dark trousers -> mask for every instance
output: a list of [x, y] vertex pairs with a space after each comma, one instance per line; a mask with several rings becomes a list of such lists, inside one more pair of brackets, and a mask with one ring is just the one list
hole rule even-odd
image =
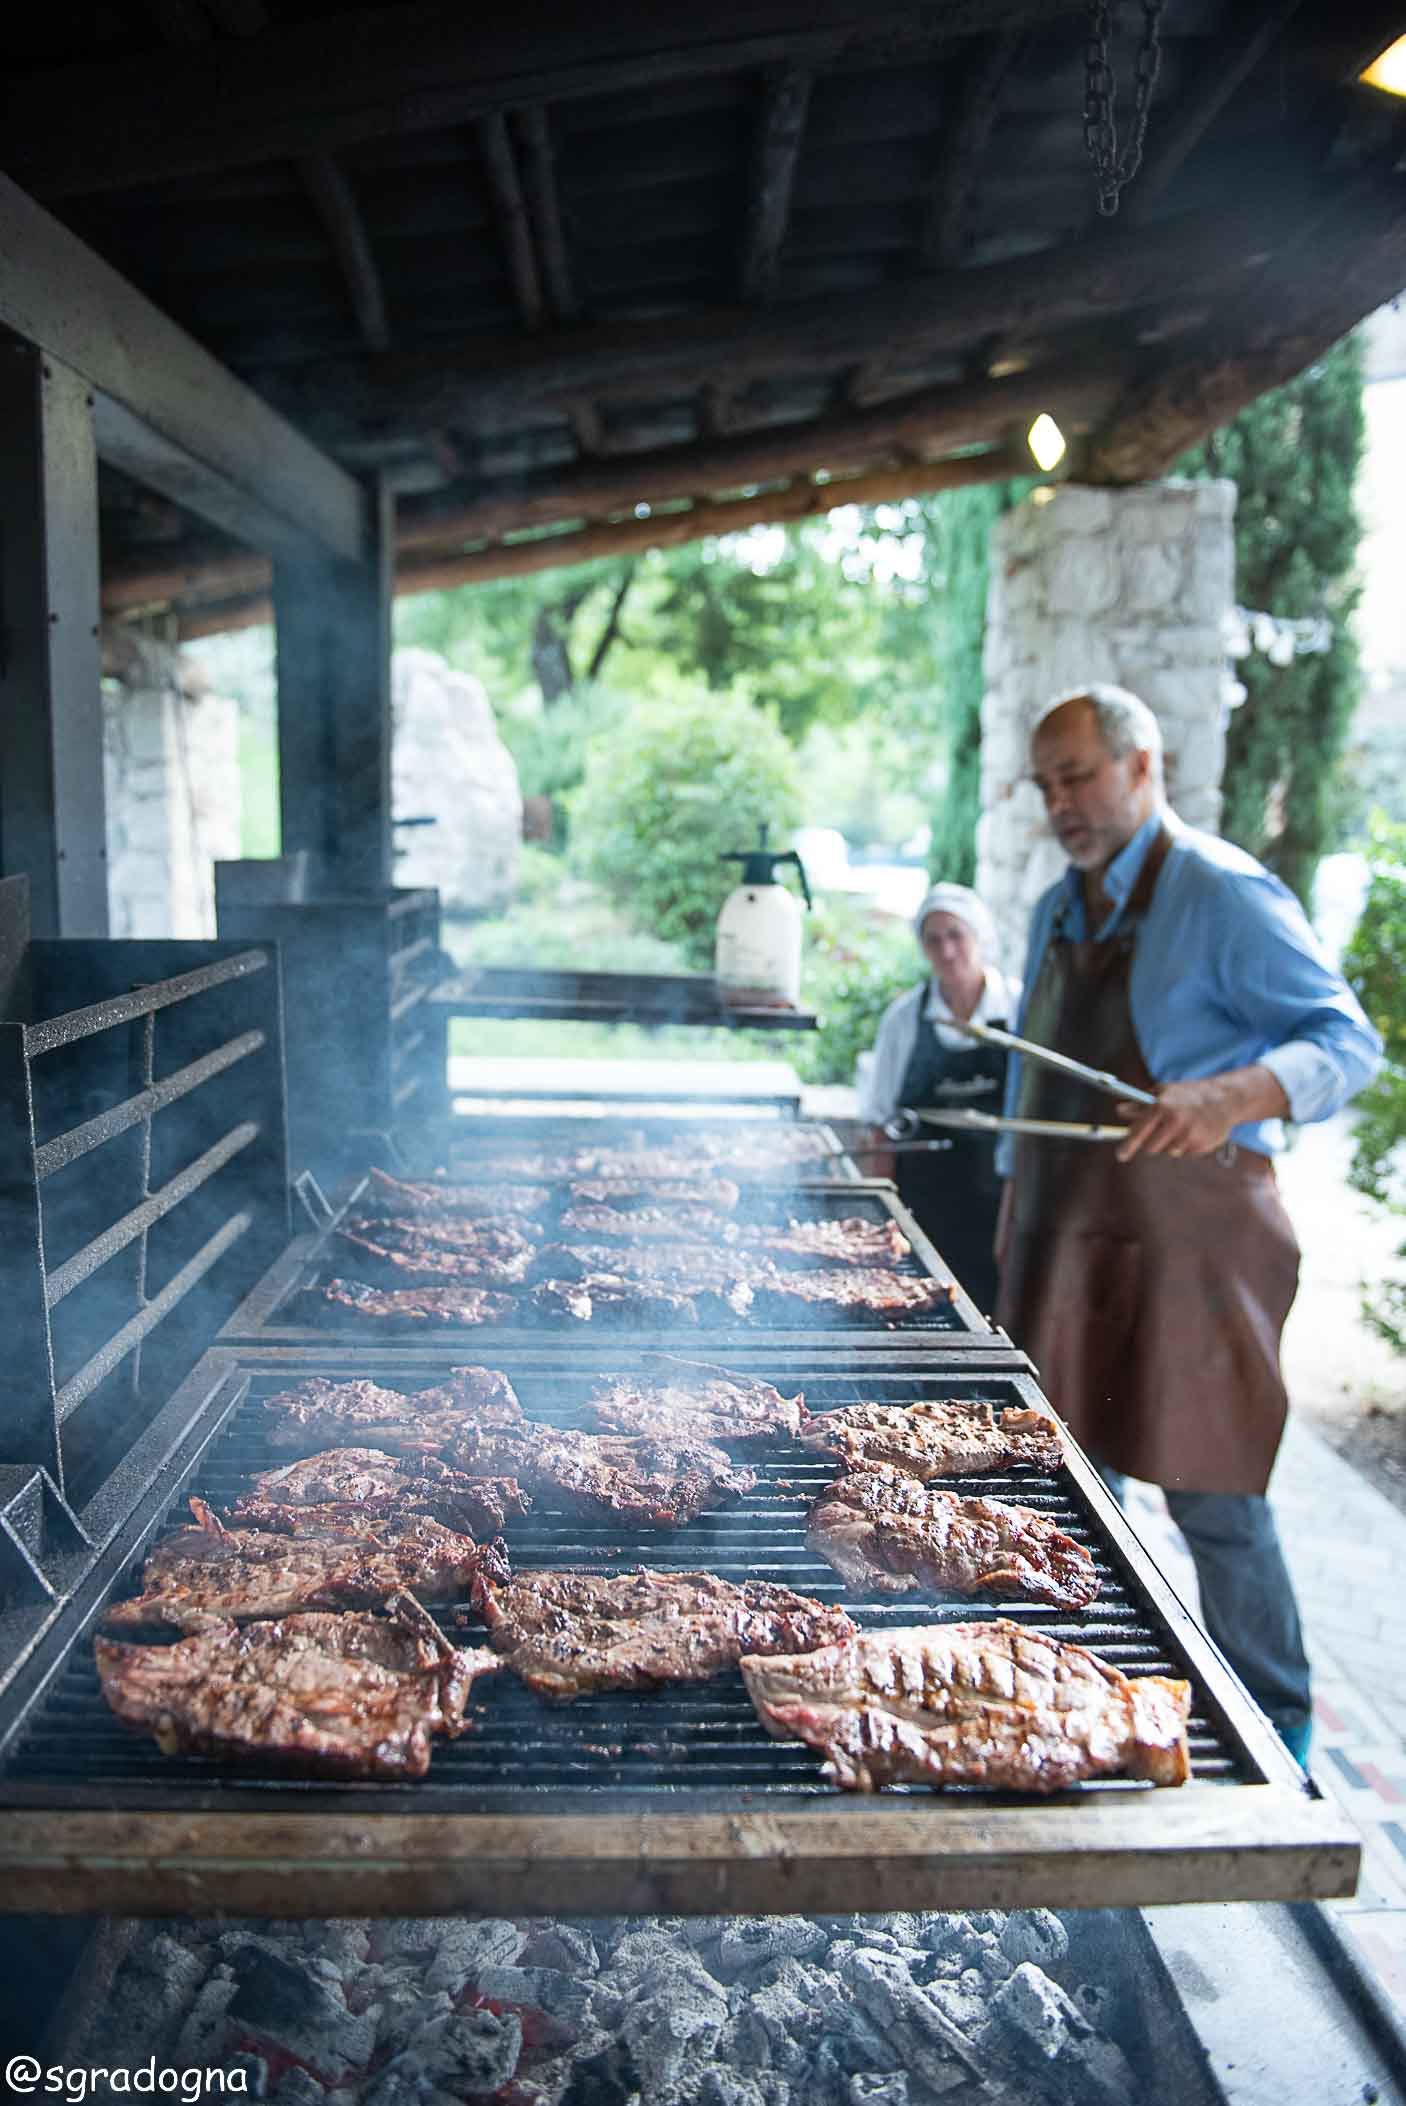
[[[1304, 1648], [1297, 1604], [1268, 1501], [1264, 1496], [1164, 1490], [1168, 1510], [1187, 1542], [1197, 1571], [1204, 1626], [1253, 1697], [1281, 1732], [1303, 1729], [1311, 1720], [1310, 1671]], [[1125, 1479], [1099, 1464], [1100, 1473], [1117, 1499], [1123, 1500]]]

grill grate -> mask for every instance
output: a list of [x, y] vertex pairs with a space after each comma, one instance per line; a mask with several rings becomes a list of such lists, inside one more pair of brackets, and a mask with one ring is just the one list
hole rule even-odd
[[[37, 1787], [52, 1787], [68, 1805], [195, 1807], [269, 1804], [270, 1794], [298, 1793], [304, 1802], [476, 1813], [523, 1811], [549, 1795], [553, 1811], [570, 1811], [578, 1793], [592, 1812], [660, 1808], [704, 1812], [719, 1803], [835, 1800], [814, 1752], [766, 1736], [738, 1679], [642, 1694], [603, 1694], [560, 1707], [543, 1704], [506, 1671], [489, 1683], [475, 1709], [475, 1730], [456, 1743], [438, 1742], [429, 1779], [401, 1785], [300, 1784], [208, 1758], [161, 1756], [152, 1743], [121, 1728], [102, 1700], [88, 1638], [73, 1648], [2, 1769], [0, 1777], [35, 1804]], [[1051, 1636], [1084, 1643], [1129, 1675], [1187, 1672], [1163, 1624], [1069, 1477], [1020, 1468], [1004, 1475], [943, 1481], [962, 1493], [1009, 1498], [1044, 1512], [1092, 1551], [1103, 1583], [1100, 1600], [1085, 1612], [912, 1596], [898, 1601], [856, 1593], [804, 1541], [810, 1498], [836, 1474], [834, 1466], [784, 1442], [752, 1462], [760, 1481], [748, 1500], [675, 1531], [630, 1530], [537, 1507], [507, 1532], [515, 1569], [571, 1565], [618, 1573], [643, 1562], [664, 1570], [710, 1569], [729, 1579], [769, 1579], [846, 1608], [869, 1630], [1004, 1615]], [[768, 1374], [784, 1392], [802, 1385], [810, 1408], [952, 1397], [1003, 1404], [1028, 1401], [1015, 1379], [911, 1372], [792, 1377], [775, 1368]], [[269, 1451], [263, 1437], [261, 1400], [311, 1372], [261, 1370], [186, 1487], [222, 1507], [247, 1487], [253, 1473], [287, 1458]], [[528, 1414], [566, 1427], [585, 1424], [585, 1400], [598, 1372], [515, 1371], [506, 1367]], [[1239, 1781], [1244, 1775], [1213, 1703], [1196, 1685], [1190, 1733], [1194, 1777], [1203, 1782]], [[483, 1642], [477, 1625], [459, 1631], [452, 1605], [438, 1610], [441, 1623], [467, 1645]], [[1145, 1787], [1108, 1780], [1081, 1787], [1084, 1792], [1138, 1792]], [[119, 1574], [113, 1593], [136, 1591], [138, 1564]], [[166, 1509], [165, 1526], [187, 1520], [183, 1497]], [[912, 1798], [913, 1790], [895, 1788], [876, 1803]], [[435, 1378], [424, 1370], [400, 1386], [423, 1387]]]

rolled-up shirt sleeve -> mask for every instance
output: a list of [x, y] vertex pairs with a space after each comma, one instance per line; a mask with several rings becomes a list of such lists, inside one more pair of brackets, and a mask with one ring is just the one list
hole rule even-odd
[[861, 1089], [857, 1116], [871, 1126], [882, 1126], [898, 1108], [900, 1091], [912, 1044], [917, 1009], [926, 990], [921, 986], [891, 1003], [881, 1019], [868, 1071]]

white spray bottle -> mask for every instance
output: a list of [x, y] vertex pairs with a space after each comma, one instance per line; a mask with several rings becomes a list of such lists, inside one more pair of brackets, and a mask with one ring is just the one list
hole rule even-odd
[[766, 848], [768, 829], [763, 823], [757, 849], [731, 852], [720, 858], [724, 862], [736, 860], [743, 864], [742, 881], [726, 900], [717, 923], [715, 966], [720, 1001], [728, 1008], [795, 1008], [799, 1006], [802, 929], [801, 909], [793, 894], [775, 878], [777, 865], [795, 863], [807, 906], [813, 905], [804, 867], [796, 851], [773, 852]]

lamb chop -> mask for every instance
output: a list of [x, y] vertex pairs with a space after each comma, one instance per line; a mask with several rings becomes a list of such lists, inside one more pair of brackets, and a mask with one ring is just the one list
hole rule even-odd
[[659, 1180], [638, 1176], [600, 1176], [570, 1183], [569, 1200], [570, 1205], [604, 1205], [620, 1210], [635, 1206], [652, 1207], [674, 1203], [703, 1208], [714, 1214], [734, 1212], [741, 1196], [738, 1185], [721, 1177], [697, 1178], [696, 1163], [692, 1163], [689, 1175]]
[[536, 1247], [516, 1225], [461, 1222], [447, 1216], [423, 1217], [410, 1221], [350, 1222], [337, 1229], [339, 1239], [396, 1279], [433, 1284], [440, 1280], [499, 1287], [519, 1284], [527, 1275]]
[[202, 1499], [189, 1500], [195, 1523], [159, 1541], [145, 1561], [142, 1595], [108, 1605], [101, 1620], [107, 1629], [167, 1627], [192, 1632], [223, 1622], [244, 1622], [309, 1610], [380, 1606], [396, 1593], [409, 1592], [422, 1599], [448, 1599], [466, 1593], [480, 1571], [507, 1579], [506, 1549], [498, 1539], [486, 1547], [422, 1514], [389, 1516], [374, 1536], [295, 1536], [224, 1526]]
[[665, 1684], [708, 1680], [730, 1667], [755, 1644], [772, 1653], [806, 1652], [853, 1637], [856, 1628], [846, 1614], [779, 1585], [763, 1582], [735, 1584], [707, 1572], [665, 1573], [642, 1568], [629, 1574], [603, 1575], [571, 1571], [533, 1571], [500, 1588], [485, 1580], [474, 1592], [473, 1603], [489, 1628], [490, 1641], [514, 1671], [539, 1695], [563, 1702], [596, 1690], [653, 1688]]
[[837, 1314], [858, 1312], [896, 1320], [922, 1315], [951, 1302], [956, 1290], [952, 1281], [903, 1275], [887, 1269], [858, 1266], [819, 1272], [786, 1274], [769, 1267], [769, 1277], [756, 1277], [752, 1283], [769, 1308], [782, 1315], [795, 1311], [823, 1310]]
[[908, 1405], [858, 1404], [808, 1416], [799, 1436], [806, 1445], [833, 1457], [849, 1468], [889, 1464], [925, 1481], [939, 1477], [985, 1474], [1022, 1463], [1048, 1472], [1058, 1468], [1063, 1459], [1062, 1438], [1055, 1420], [1030, 1408], [1006, 1408], [997, 1413], [989, 1402], [922, 1401]]
[[872, 1468], [845, 1475], [821, 1494], [808, 1516], [807, 1539], [845, 1579], [882, 1594], [901, 1594], [919, 1589], [968, 1595], [991, 1593], [1020, 1596], [1072, 1609], [1085, 1606], [1097, 1597], [1101, 1585], [1090, 1552], [1040, 1514], [1028, 1508], [985, 1498], [961, 1498], [892, 1468]]
[[796, 1658], [744, 1656], [739, 1664], [758, 1715], [774, 1738], [798, 1738], [826, 1754], [825, 1774], [844, 1788], [868, 1793], [888, 1783], [962, 1784], [1051, 1794], [1091, 1777], [1119, 1774], [1157, 1784], [1181, 1785], [1191, 1771], [1185, 1724], [1190, 1707], [1190, 1684], [1158, 1677], [1129, 1678], [1088, 1651], [1002, 1620], [869, 1632]]
[[508, 1517], [521, 1518], [531, 1503], [513, 1478], [471, 1478], [426, 1455], [411, 1465], [386, 1452], [367, 1447], [333, 1448], [256, 1476], [252, 1491], [236, 1499], [229, 1518], [241, 1525], [285, 1534], [360, 1533], [377, 1529], [388, 1516], [419, 1512], [454, 1528], [480, 1537], [500, 1533]]
[[265, 1400], [269, 1445], [310, 1455], [327, 1446], [361, 1445], [406, 1453], [435, 1454], [468, 1423], [503, 1425], [523, 1423], [525, 1415], [508, 1379], [496, 1370], [467, 1366], [453, 1369], [448, 1383], [407, 1394], [364, 1380], [337, 1382], [317, 1376]]
[[525, 1185], [517, 1182], [453, 1183], [435, 1180], [402, 1181], [374, 1167], [360, 1202], [366, 1217], [380, 1219], [423, 1215], [430, 1218], [456, 1216], [485, 1221], [501, 1217], [539, 1217], [549, 1206], [550, 1192], [545, 1186]]
[[507, 1317], [518, 1306], [509, 1294], [471, 1287], [432, 1287], [377, 1289], [355, 1281], [333, 1278], [309, 1292], [324, 1310], [345, 1310], [362, 1319], [388, 1326], [430, 1324], [446, 1327], [466, 1327]]
[[755, 1488], [756, 1474], [736, 1467], [722, 1449], [704, 1442], [586, 1433], [529, 1422], [521, 1428], [467, 1429], [446, 1454], [445, 1460], [469, 1473], [513, 1476], [539, 1495], [545, 1507], [597, 1517], [616, 1516], [637, 1527], [680, 1527], [705, 1510], [742, 1497]]
[[167, 1756], [186, 1752], [273, 1761], [283, 1770], [340, 1778], [393, 1779], [423, 1776], [429, 1767], [433, 1736], [456, 1737], [465, 1730], [465, 1707], [474, 1681], [502, 1666], [494, 1654], [456, 1650], [412, 1597], [392, 1595], [385, 1618], [362, 1614], [305, 1613], [242, 1626], [223, 1620], [169, 1646], [136, 1645], [98, 1639], [94, 1651], [107, 1704], [127, 1726], [152, 1733]]
[[616, 1381], [593, 1392], [588, 1402], [596, 1426], [623, 1433], [716, 1442], [729, 1447], [773, 1445], [798, 1433], [805, 1409], [803, 1397], [787, 1398], [766, 1382], [730, 1377], [719, 1371], [655, 1382]]

